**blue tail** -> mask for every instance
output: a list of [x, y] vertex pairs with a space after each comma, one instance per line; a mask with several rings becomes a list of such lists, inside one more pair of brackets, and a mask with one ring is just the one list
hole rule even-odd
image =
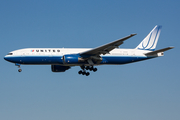
[[156, 47], [157, 43], [161, 30], [162, 26], [158, 25], [156, 25], [153, 29], [143, 40], [135, 49], [146, 50], [154, 51]]

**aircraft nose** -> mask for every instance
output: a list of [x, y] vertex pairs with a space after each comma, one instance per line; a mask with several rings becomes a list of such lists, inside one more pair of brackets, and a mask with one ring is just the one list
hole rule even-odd
[[7, 62], [7, 57], [5, 56], [4, 57], [4, 58]]
[[9, 57], [6, 56], [8, 55], [4, 56], [4, 59], [7, 61], [9, 61]]

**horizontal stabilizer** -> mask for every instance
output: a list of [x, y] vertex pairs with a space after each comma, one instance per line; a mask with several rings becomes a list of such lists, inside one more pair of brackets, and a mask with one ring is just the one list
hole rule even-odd
[[173, 47], [168, 47], [166, 48], [165, 48], [151, 52], [144, 54], [147, 55], [154, 55], [159, 53], [162, 52], [175, 48]]

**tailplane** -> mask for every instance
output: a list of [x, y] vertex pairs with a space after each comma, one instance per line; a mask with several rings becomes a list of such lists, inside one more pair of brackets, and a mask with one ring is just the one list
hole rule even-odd
[[156, 25], [153, 29], [143, 40], [135, 49], [146, 50], [154, 51], [156, 47], [157, 43], [161, 30], [162, 26], [158, 25]]

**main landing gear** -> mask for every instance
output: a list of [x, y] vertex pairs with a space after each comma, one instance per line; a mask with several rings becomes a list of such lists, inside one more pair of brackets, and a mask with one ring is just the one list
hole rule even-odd
[[14, 65], [18, 66], [19, 70], [18, 68], [18, 72], [21, 72], [23, 70], [20, 68], [20, 64], [15, 63], [17, 64]]
[[85, 71], [88, 70], [95, 72], [97, 71], [97, 68], [95, 68], [92, 66], [81, 66], [82, 71], [81, 69], [78, 73], [84, 75], [89, 76], [91, 74], [88, 72]]

